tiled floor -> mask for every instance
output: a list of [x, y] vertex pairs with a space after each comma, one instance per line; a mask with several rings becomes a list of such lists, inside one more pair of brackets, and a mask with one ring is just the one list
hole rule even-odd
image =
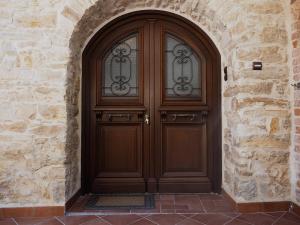
[[213, 194], [161, 194], [155, 196], [155, 209], [149, 209], [147, 210], [143, 209], [121, 210], [116, 210], [112, 211], [106, 210], [99, 210], [95, 211], [91, 210], [87, 210], [83, 207], [88, 199], [88, 196], [83, 197], [79, 198], [70, 210], [70, 212], [83, 212], [90, 213], [117, 214], [123, 213], [130, 214], [148, 214], [171, 213], [194, 213], [217, 212], [234, 212], [234, 210], [227, 200], [221, 195]]
[[[76, 203], [68, 216], [45, 218], [0, 218], [0, 225], [87, 225], [300, 225], [300, 217], [292, 213], [286, 212], [262, 213], [253, 213], [245, 214], [237, 213], [230, 205], [223, 196], [217, 195], [201, 194], [197, 195], [156, 195], [156, 208], [151, 210], [141, 210], [97, 211], [88, 211], [83, 209], [83, 205], [86, 198], [82, 197]], [[75, 213], [89, 214], [91, 215], [74, 215]]]

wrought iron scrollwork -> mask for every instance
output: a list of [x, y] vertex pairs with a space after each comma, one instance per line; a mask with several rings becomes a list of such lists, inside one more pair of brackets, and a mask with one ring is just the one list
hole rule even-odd
[[192, 49], [186, 44], [182, 42], [180, 42], [176, 39], [168, 35], [167, 41], [173, 43], [173, 49], [167, 49], [166, 51], [168, 59], [170, 62], [168, 66], [170, 67], [167, 76], [172, 79], [172, 84], [170, 81], [166, 88], [170, 91], [171, 89], [171, 95], [182, 97], [198, 95], [200, 87], [199, 83], [197, 83], [198, 79], [194, 79], [198, 74], [198, 63], [197, 58], [194, 54]]
[[[129, 57], [130, 53], [131, 55], [131, 50], [129, 45], [125, 43], [121, 43], [116, 47], [112, 50], [113, 57], [112, 58], [110, 66], [111, 67], [110, 72], [111, 70], [110, 76], [112, 81], [113, 81], [111, 85], [111, 92], [115, 95], [127, 95], [130, 90], [130, 87], [128, 83], [130, 81], [131, 77], [131, 71], [132, 63]], [[125, 74], [123, 70], [122, 71], [124, 64], [128, 64], [129, 66], [129, 74]], [[119, 66], [119, 74], [113, 74], [113, 67], [116, 67], [114, 66]]]
[[[184, 96], [184, 95], [188, 96], [192, 94], [193, 89], [193, 85], [191, 83], [193, 79], [193, 68], [192, 61], [190, 57], [192, 53], [191, 49], [186, 45], [184, 44], [177, 44], [174, 48], [172, 52], [174, 56], [174, 58], [172, 64], [172, 77], [175, 84], [173, 86], [173, 90], [176, 95], [180, 96]], [[179, 66], [180, 74], [178, 77], [175, 77], [175, 71], [177, 66]], [[190, 73], [184, 73], [185, 67], [189, 67], [189, 69]]]
[[[136, 78], [136, 74], [137, 73], [133, 74], [133, 67], [137, 64], [131, 60], [136, 60], [136, 52], [138, 51], [135, 47], [130, 45], [133, 41], [132, 40], [136, 41], [136, 36], [130, 38], [116, 44], [112, 49], [106, 60], [109, 60], [109, 73], [105, 72], [104, 76], [106, 80], [108, 80], [107, 75], [110, 78], [109, 87], [106, 81], [105, 84], [104, 89], [109, 89], [109, 94], [105, 95], [120, 96], [134, 96], [131, 92], [132, 89], [136, 89], [136, 82], [132, 81], [133, 77]], [[131, 40], [128, 42], [126, 41]], [[106, 93], [107, 91], [103, 92]], [[131, 85], [134, 84], [134, 86]]]

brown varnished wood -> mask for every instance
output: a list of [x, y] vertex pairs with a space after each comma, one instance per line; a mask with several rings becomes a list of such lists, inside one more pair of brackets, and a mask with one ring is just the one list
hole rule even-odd
[[[221, 149], [220, 145], [221, 133], [220, 98], [220, 56], [216, 48], [208, 37], [196, 26], [182, 18], [169, 13], [163, 13], [155, 11], [143, 11], [143, 13], [132, 13], [121, 17], [108, 24], [95, 35], [89, 43], [83, 54], [83, 80], [82, 169], [82, 192], [212, 192], [221, 192]], [[164, 88], [165, 64], [164, 48], [166, 34], [171, 34], [189, 45], [201, 60], [202, 64], [201, 76], [202, 88], [202, 99], [166, 97]], [[137, 97], [103, 97], [101, 90], [103, 57], [114, 44], [135, 32], [138, 36], [138, 45], [140, 50], [138, 54], [139, 93]], [[142, 117], [147, 113], [150, 117], [150, 125], [145, 124]]]

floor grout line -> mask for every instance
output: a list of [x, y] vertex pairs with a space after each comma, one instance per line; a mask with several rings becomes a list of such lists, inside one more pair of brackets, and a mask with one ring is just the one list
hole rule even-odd
[[250, 225], [256, 225], [247, 221], [242, 220], [238, 218], [235, 219], [237, 220]]
[[56, 219], [55, 217], [50, 217], [48, 218], [44, 221], [39, 222], [34, 225], [39, 225], [49, 221], [53, 219], [53, 218]]
[[208, 225], [206, 223], [202, 222], [199, 221], [193, 218], [195, 216], [197, 215], [195, 215], [189, 218], [189, 219], [193, 221], [197, 222], [204, 225]]
[[159, 225], [159, 223], [155, 223], [157, 222], [151, 220], [146, 217], [143, 219], [150, 221], [150, 222], [155, 224], [158, 225]]
[[110, 225], [114, 225], [112, 224], [108, 221], [104, 219], [106, 218], [103, 218], [98, 215], [95, 216], [100, 219], [102, 221]]
[[274, 224], [277, 223], [283, 216], [287, 214], [287, 212], [284, 213], [273, 222], [272, 225], [276, 225]]
[[225, 225], [233, 221], [239, 217], [241, 215], [239, 214], [237, 215], [228, 221], [223, 224], [224, 225]]
[[177, 224], [184, 222], [186, 219], [188, 222], [189, 218], [185, 218], [187, 217], [183, 218], [180, 222], [179, 220], [175, 225], [179, 225]]
[[142, 217], [138, 219], [133, 221], [126, 225], [130, 225], [141, 220], [145, 219], [145, 217]]
[[19, 225], [15, 219], [16, 218], [11, 218], [16, 225]]
[[53, 217], [61, 223], [61, 224], [65, 225], [65, 223], [57, 217]]
[[207, 210], [206, 210], [202, 201], [200, 197], [199, 196], [199, 200], [202, 207], [205, 213], [207, 213]]

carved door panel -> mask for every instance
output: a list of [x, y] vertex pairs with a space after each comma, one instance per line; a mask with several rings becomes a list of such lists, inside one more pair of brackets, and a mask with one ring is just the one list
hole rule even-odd
[[85, 146], [87, 151], [86, 177], [82, 178], [87, 182], [87, 191], [96, 193], [105, 192], [202, 192], [219, 191], [219, 186], [215, 171], [221, 165], [214, 165], [214, 154], [218, 141], [213, 142], [213, 131], [217, 137], [219, 131], [218, 82], [214, 81], [219, 64], [213, 48], [202, 35], [184, 22], [176, 19], [154, 14], [147, 14], [132, 17], [116, 22], [102, 30], [90, 43], [84, 55], [83, 66], [88, 77], [84, 98], [87, 103], [86, 111], [87, 134]]

